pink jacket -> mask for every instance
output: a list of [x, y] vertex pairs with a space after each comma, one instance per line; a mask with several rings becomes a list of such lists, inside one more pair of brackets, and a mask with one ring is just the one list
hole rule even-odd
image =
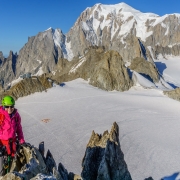
[[21, 123], [21, 118], [18, 112], [17, 113], [17, 109], [15, 109], [11, 118], [10, 117], [7, 111], [4, 110], [2, 106], [0, 106], [0, 139], [5, 140], [7, 140], [11, 138], [14, 139], [16, 138], [16, 134], [20, 143], [21, 144], [25, 142], [23, 133]]

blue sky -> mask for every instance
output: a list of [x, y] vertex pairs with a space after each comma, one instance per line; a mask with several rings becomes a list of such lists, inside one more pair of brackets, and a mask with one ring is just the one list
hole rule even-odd
[[180, 13], [180, 0], [151, 0], [147, 1], [143, 0], [126, 0], [122, 1], [114, 0], [80, 0], [76, 1], [72, 0], [10, 0], [0, 0], [0, 52], [1, 50], [6, 57], [11, 49], [14, 52], [19, 51], [24, 45], [28, 41], [28, 37], [36, 35], [38, 32], [42, 32], [50, 27], [55, 28], [60, 28], [65, 33], [67, 33], [81, 13], [84, 10], [88, 7], [91, 7], [97, 3], [108, 4], [116, 4], [122, 2], [124, 2], [136, 9], [142, 12], [151, 12], [160, 15], [175, 13]]

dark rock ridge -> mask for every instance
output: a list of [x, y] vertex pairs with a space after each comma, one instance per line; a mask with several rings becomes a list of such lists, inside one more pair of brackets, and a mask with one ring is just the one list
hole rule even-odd
[[127, 167], [127, 166], [124, 160], [124, 155], [122, 151], [121, 151], [119, 139], [119, 129], [118, 124], [114, 123], [110, 132], [106, 131], [101, 135], [97, 134], [93, 131], [89, 142], [86, 149], [85, 155], [83, 159], [82, 166], [83, 167], [81, 175], [83, 179], [84, 180], [116, 180], [121, 179], [126, 180], [130, 180], [132, 179]]
[[4, 91], [1, 90], [0, 93], [0, 97], [2, 100], [2, 97], [6, 95], [10, 95], [17, 99], [20, 97], [26, 96], [36, 92], [40, 92], [45, 91], [53, 86], [53, 81], [51, 79], [47, 78], [45, 74], [42, 75], [37, 77], [35, 76], [28, 78], [26, 78], [22, 80], [18, 83], [13, 86], [8, 90]]

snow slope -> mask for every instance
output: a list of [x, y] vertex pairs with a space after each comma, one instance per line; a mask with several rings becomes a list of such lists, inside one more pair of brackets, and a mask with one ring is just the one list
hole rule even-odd
[[106, 129], [110, 129], [115, 120], [120, 128], [120, 141], [122, 150], [124, 153], [128, 168], [132, 176], [133, 180], [138, 180], [151, 176], [156, 180], [180, 171], [180, 161], [178, 161], [180, 154], [180, 145], [179, 141], [180, 137], [180, 113], [179, 109], [180, 103], [163, 95], [162, 90], [148, 89], [144, 89], [137, 86], [126, 92], [107, 92], [91, 86], [85, 81], [81, 79], [69, 82], [63, 87], [57, 86], [50, 89], [46, 92], [38, 93], [18, 99], [16, 105], [22, 117], [22, 123], [26, 141], [38, 146], [39, 142], [45, 141], [45, 147], [51, 151], [57, 163], [61, 161], [67, 170], [75, 173], [80, 174], [81, 170], [81, 163], [85, 150], [93, 129], [94, 131], [102, 134]]
[[165, 58], [161, 56], [159, 56], [157, 61], [156, 59], [155, 62], [155, 63], [157, 67], [158, 68], [160, 73], [163, 74], [164, 79], [168, 82], [175, 85], [175, 86], [180, 87], [180, 57], [176, 56], [166, 56]]
[[[126, 37], [131, 31], [134, 25], [136, 36], [136, 37], [140, 38], [142, 41], [146, 41], [146, 38], [153, 34], [153, 29], [156, 25], [160, 24], [162, 27], [166, 29], [165, 35], [169, 35], [169, 25], [163, 22], [169, 15], [167, 14], [163, 16], [162, 17], [156, 14], [152, 13], [143, 13], [138, 10], [137, 10], [125, 3], [121, 2], [121, 3], [110, 5], [101, 4], [99, 3], [90, 8], [86, 8], [86, 10], [82, 12], [86, 14], [90, 14], [86, 20], [86, 22], [82, 21], [82, 28], [85, 32], [88, 31], [86, 39], [93, 44], [99, 45], [98, 44], [97, 38], [99, 38], [99, 27], [102, 31], [106, 27], [110, 29], [111, 41], [113, 38], [115, 34], [117, 39], [117, 32], [119, 37], [121, 37], [121, 41], [124, 45], [124, 42], [123, 37]], [[180, 14], [171, 14], [179, 18]], [[78, 24], [79, 20], [80, 19], [78, 19], [75, 24]]]
[[180, 58], [179, 56], [167, 55], [164, 58], [161, 54], [160, 56], [159, 54], [158, 59], [153, 59], [154, 62], [158, 70], [161, 77], [160, 76], [160, 80], [158, 83], [154, 83], [147, 78], [143, 76], [135, 71], [133, 71], [133, 78], [136, 83], [136, 86], [141, 86], [145, 88], [158, 89], [165, 91], [172, 90], [178, 87], [180, 87]]

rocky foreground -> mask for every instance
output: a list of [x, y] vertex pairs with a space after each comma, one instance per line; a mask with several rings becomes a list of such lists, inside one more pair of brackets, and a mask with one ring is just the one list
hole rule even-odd
[[[82, 161], [82, 170], [81, 175], [76, 175], [72, 172], [68, 172], [60, 162], [57, 166], [50, 151], [48, 149], [46, 156], [44, 156], [44, 144], [43, 142], [39, 144], [39, 148], [34, 147], [29, 144], [23, 145], [19, 150], [17, 154], [17, 159], [13, 161], [12, 166], [10, 171], [11, 172], [0, 178], [2, 180], [48, 180], [95, 180], [132, 180], [131, 176], [126, 163], [124, 159], [124, 155], [121, 149], [119, 139], [119, 128], [116, 122], [114, 122], [110, 132], [106, 131], [101, 135], [97, 134], [93, 131], [90, 139], [87, 145], [84, 157]], [[152, 180], [151, 176], [150, 178], [145, 179], [148, 180]]]

